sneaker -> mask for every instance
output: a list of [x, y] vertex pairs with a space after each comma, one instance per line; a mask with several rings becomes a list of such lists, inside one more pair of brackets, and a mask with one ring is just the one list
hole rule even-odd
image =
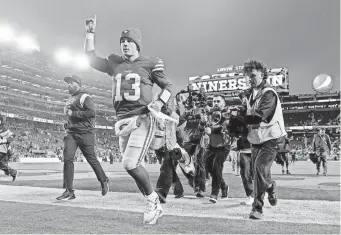
[[63, 194], [55, 199], [60, 200], [65, 200], [70, 198], [74, 199], [76, 198], [74, 193], [74, 189], [72, 192], [70, 192], [67, 190], [65, 190]]
[[162, 208], [160, 203], [158, 194], [155, 192], [152, 193], [152, 194], [146, 197], [147, 199], [146, 205], [144, 213], [143, 223], [146, 224], [150, 225], [155, 224], [158, 219], [163, 216], [164, 212]]
[[254, 211], [251, 211], [250, 215], [249, 213], [249, 218], [252, 219], [256, 220], [261, 219], [262, 219], [264, 215], [263, 214], [262, 212], [256, 211], [252, 210]]
[[213, 203], [217, 203], [218, 201], [218, 196], [213, 194], [211, 194], [210, 199], [209, 201]]
[[181, 194], [179, 194], [175, 195], [175, 199], [176, 197], [177, 199], [185, 196], [184, 195], [183, 193]]
[[107, 181], [101, 182], [101, 190], [102, 196], [104, 196], [108, 193], [109, 189], [109, 179], [105, 180]]
[[68, 200], [72, 200], [76, 199], [76, 197], [74, 193], [73, 192], [72, 196], [69, 197]]
[[282, 170], [282, 174], [285, 174], [285, 170], [283, 168]]
[[327, 176], [327, 173], [323, 173], [324, 176]]
[[196, 197], [201, 198], [205, 197], [204, 196], [204, 192], [202, 190], [198, 190], [196, 193]]
[[223, 188], [221, 190], [221, 198], [228, 198], [229, 186], [225, 185], [227, 186]]
[[320, 172], [319, 171], [315, 174], [318, 175], [319, 175]]
[[254, 198], [250, 196], [249, 195], [245, 201], [241, 202], [242, 205], [246, 205], [251, 206], [253, 204], [254, 200]]
[[275, 192], [276, 186], [276, 184], [273, 180], [272, 185], [272, 187], [267, 190], [268, 194], [268, 200], [271, 206], [275, 206], [277, 203], [277, 197]]
[[286, 172], [286, 174], [290, 175], [288, 174], [291, 174], [288, 169]]
[[19, 173], [19, 171], [15, 171], [17, 172], [13, 175], [12, 176], [12, 181], [15, 181]]
[[218, 199], [217, 200], [218, 196], [217, 195], [211, 194], [209, 201], [213, 203], [217, 203]]

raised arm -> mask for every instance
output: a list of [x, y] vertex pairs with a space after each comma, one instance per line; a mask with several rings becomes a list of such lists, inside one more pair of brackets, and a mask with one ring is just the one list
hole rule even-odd
[[96, 55], [94, 39], [95, 35], [96, 21], [96, 16], [93, 18], [87, 19], [85, 29], [86, 27], [86, 34], [84, 46], [84, 51], [87, 56], [89, 60], [90, 66], [97, 70], [101, 72], [106, 73], [112, 76], [113, 73], [112, 68], [108, 59], [105, 59], [100, 57]]

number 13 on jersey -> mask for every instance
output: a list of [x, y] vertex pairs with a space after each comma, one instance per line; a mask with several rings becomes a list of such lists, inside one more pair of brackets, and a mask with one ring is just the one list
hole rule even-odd
[[[113, 84], [113, 89], [112, 91], [114, 96], [114, 100], [117, 101], [122, 101], [123, 97], [128, 101], [137, 101], [140, 97], [140, 86], [141, 78], [138, 74], [134, 73], [130, 73], [122, 77], [122, 73], [118, 73], [115, 77], [113, 82], [115, 83], [115, 81], [117, 85]], [[133, 94], [129, 94], [129, 92], [123, 92], [123, 94], [121, 94], [121, 90], [122, 82], [128, 81], [132, 79], [134, 79], [134, 83], [132, 85], [131, 89], [132, 89], [131, 93], [135, 93]]]

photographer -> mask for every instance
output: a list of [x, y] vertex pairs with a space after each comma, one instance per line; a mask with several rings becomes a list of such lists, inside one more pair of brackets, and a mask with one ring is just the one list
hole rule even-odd
[[181, 131], [178, 127], [183, 123], [184, 119], [179, 117], [178, 113], [174, 112], [172, 105], [167, 104], [161, 108], [161, 112], [165, 114], [175, 120], [177, 121], [175, 122], [168, 120], [164, 120], [164, 123], [158, 125], [158, 129], [152, 142], [150, 148], [155, 150], [156, 155], [161, 165], [160, 170], [160, 174], [156, 184], [156, 192], [159, 196], [160, 203], [166, 203], [166, 199], [170, 189], [173, 183], [175, 185], [174, 190], [175, 198], [179, 198], [183, 197], [184, 190], [176, 171], [178, 165], [179, 165], [186, 178], [193, 181], [193, 173], [188, 171], [188, 164], [183, 168], [183, 163], [192, 162], [187, 159], [189, 157], [183, 148], [183, 138]]
[[221, 198], [227, 198], [229, 188], [226, 184], [222, 176], [224, 164], [229, 153], [230, 149], [231, 140], [229, 136], [225, 133], [225, 127], [227, 119], [225, 115], [228, 112], [225, 108], [225, 102], [224, 98], [220, 95], [213, 96], [213, 110], [210, 116], [210, 126], [211, 132], [209, 144], [207, 150], [205, 157], [206, 168], [210, 174], [212, 178], [212, 188], [211, 195], [209, 201], [213, 203], [217, 203], [219, 191], [221, 188]]
[[318, 133], [314, 135], [313, 144], [313, 151], [314, 151], [317, 158], [316, 159], [316, 163], [317, 175], [321, 174], [320, 173], [320, 169], [321, 163], [322, 161], [323, 169], [323, 175], [326, 176], [327, 174], [327, 157], [331, 151], [331, 143], [329, 135], [325, 133], [325, 129], [321, 128]]
[[250, 80], [251, 88], [243, 92], [240, 97], [243, 101], [245, 109], [245, 122], [248, 126], [248, 133], [247, 138], [252, 145], [251, 155], [254, 172], [254, 201], [252, 205], [252, 210], [249, 216], [250, 219], [261, 219], [263, 215], [264, 196], [267, 191], [269, 203], [273, 206], [277, 205], [276, 188], [276, 183], [271, 178], [271, 167], [280, 147], [284, 144], [286, 134], [280, 100], [277, 93], [266, 80], [268, 76], [266, 67], [261, 62], [254, 60], [250, 60], [244, 63], [244, 73]]
[[201, 146], [203, 136], [205, 136], [205, 130], [208, 123], [208, 119], [207, 115], [208, 109], [206, 97], [204, 93], [204, 89], [201, 88], [199, 93], [190, 91], [187, 99], [184, 103], [186, 111], [185, 118], [187, 121], [186, 126], [186, 130], [188, 137], [184, 142], [184, 147], [186, 151], [189, 155], [193, 157], [194, 164], [195, 168], [195, 173], [193, 179], [189, 179], [190, 186], [194, 188], [194, 193], [196, 197], [200, 198], [204, 197], [204, 192], [206, 191], [206, 187], [205, 183], [206, 179], [206, 174], [204, 157], [205, 155], [206, 149]]

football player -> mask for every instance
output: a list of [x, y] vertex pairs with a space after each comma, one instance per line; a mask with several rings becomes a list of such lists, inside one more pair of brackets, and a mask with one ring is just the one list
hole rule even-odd
[[[113, 104], [118, 120], [115, 125], [115, 131], [119, 138], [120, 151], [123, 157], [122, 162], [123, 166], [128, 173], [135, 181], [140, 190], [145, 197], [147, 202], [143, 220], [145, 224], [154, 224], [164, 213], [160, 203], [158, 195], [153, 189], [148, 173], [142, 164], [144, 164], [143, 160], [146, 154], [155, 133], [156, 121], [154, 117], [150, 115], [149, 108], [153, 109], [160, 113], [161, 107], [171, 98], [171, 90], [172, 84], [166, 77], [164, 71], [164, 63], [160, 58], [152, 57], [140, 56], [141, 46], [141, 32], [136, 29], [127, 29], [122, 32], [120, 38], [120, 43], [122, 55], [111, 54], [108, 58], [101, 58], [95, 54], [94, 36], [96, 27], [96, 17], [86, 20], [86, 28], [85, 51], [89, 58], [91, 66], [97, 70], [112, 76], [112, 88]], [[157, 100], [153, 101], [153, 94], [152, 89], [154, 84], [157, 84], [162, 90]]]

